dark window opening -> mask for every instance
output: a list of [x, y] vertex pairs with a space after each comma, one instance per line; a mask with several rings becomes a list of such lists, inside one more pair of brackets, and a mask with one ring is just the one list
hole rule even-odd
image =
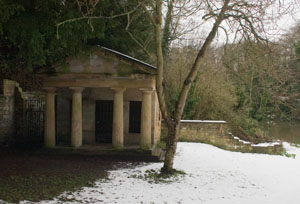
[[129, 123], [129, 133], [140, 133], [141, 129], [141, 102], [139, 101], [130, 101], [130, 106]]

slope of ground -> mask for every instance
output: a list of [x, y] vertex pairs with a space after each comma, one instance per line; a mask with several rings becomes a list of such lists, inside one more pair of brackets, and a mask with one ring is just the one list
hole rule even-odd
[[243, 153], [226, 151], [209, 145], [197, 143], [179, 143], [175, 163], [176, 168], [184, 171], [188, 174], [172, 182], [162, 183], [153, 183], [146, 179], [142, 179], [146, 171], [150, 169], [157, 170], [163, 165], [160, 163], [145, 164], [134, 167], [110, 171], [108, 180], [98, 180], [95, 186], [91, 187], [85, 187], [73, 193], [64, 193], [53, 200], [40, 202], [44, 204], [49, 203], [115, 203], [129, 204], [138, 203], [167, 203], [171, 204], [175, 203], [236, 204], [270, 203], [271, 204], [296, 204], [300, 203], [300, 196], [299, 192], [300, 186], [300, 149], [284, 144], [290, 153], [296, 154], [295, 158], [272, 155]]
[[55, 149], [51, 150], [35, 149], [19, 149], [0, 147], [0, 204], [5, 201], [17, 203], [21, 200], [39, 201], [52, 198], [58, 196], [65, 191], [74, 191], [81, 188], [81, 187], [92, 186], [95, 181], [107, 178], [107, 171], [131, 165], [136, 166], [144, 158], [138, 157], [134, 158], [131, 156], [124, 155], [124, 156], [110, 154], [104, 155], [96, 155], [82, 154], [80, 154], [76, 151]]

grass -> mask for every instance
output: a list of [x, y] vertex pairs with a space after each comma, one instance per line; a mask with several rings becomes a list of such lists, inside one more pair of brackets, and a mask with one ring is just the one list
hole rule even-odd
[[[283, 150], [285, 149], [281, 146], [283, 145], [278, 145], [267, 147], [262, 147], [252, 146], [249, 144], [245, 144], [234, 139], [231, 135], [227, 134], [222, 135], [206, 134], [208, 135], [196, 133], [198, 132], [196, 131], [192, 130], [181, 130], [180, 135], [178, 141], [181, 142], [188, 142], [203, 143], [212, 145], [225, 150], [246, 153], [258, 153], [276, 155], [282, 155]], [[162, 130], [162, 138], [166, 137], [166, 130], [164, 127]], [[165, 147], [164, 141], [158, 144], [161, 147]], [[163, 138], [162, 141], [164, 140]]]
[[149, 169], [148, 171], [147, 169], [143, 175], [140, 171], [138, 175], [132, 175], [133, 178], [136, 178], [148, 181], [150, 183], [170, 183], [175, 182], [179, 180], [185, 176], [187, 174], [183, 171], [174, 169], [174, 170], [171, 174], [167, 174], [163, 173], [159, 170]]
[[[16, 203], [24, 200], [35, 201], [48, 200], [58, 196], [64, 192], [73, 192], [83, 187], [89, 186], [93, 186], [96, 180], [107, 178], [107, 171], [124, 166], [129, 167], [126, 165], [134, 160], [140, 160], [136, 156], [136, 152], [129, 151], [124, 153], [120, 156], [119, 151], [113, 151], [107, 155], [103, 156], [84, 155], [78, 155], [76, 151], [63, 149], [47, 150], [44, 149], [36, 152], [29, 151], [12, 151], [9, 149], [0, 148], [0, 160], [1, 164], [0, 171], [0, 200], [12, 203]], [[253, 147], [249, 145], [242, 144], [235, 140], [230, 135], [218, 136], [200, 136], [196, 134], [181, 134], [179, 140], [185, 142], [198, 142], [210, 144], [226, 150], [244, 152], [276, 154], [294, 158], [296, 156], [285, 152], [282, 146], [268, 147]], [[132, 175], [134, 177], [146, 180], [150, 183], [169, 183], [177, 181], [185, 176], [185, 172], [176, 170], [173, 174], [164, 174], [157, 170], [149, 169], [144, 174]], [[166, 148], [163, 141], [157, 145], [162, 148]], [[120, 158], [125, 159], [125, 162], [120, 160]], [[61, 200], [62, 203], [67, 200]]]
[[87, 186], [92, 186], [95, 180], [101, 178], [94, 175], [82, 174], [84, 175], [72, 175], [64, 174], [66, 175], [52, 176], [47, 176], [43, 175], [35, 176], [24, 176], [22, 175], [10, 176], [7, 178], [0, 178], [0, 198], [7, 202], [13, 203], [25, 200], [33, 201], [48, 200], [59, 195], [63, 192], [68, 191], [72, 192], [82, 187]]
[[293, 146], [297, 148], [300, 148], [300, 144], [290, 143], [292, 147]]
[[287, 153], [285, 150], [281, 152], [280, 155], [285, 156], [289, 158], [291, 158], [295, 159], [296, 157], [296, 155], [294, 154]]
[[196, 137], [191, 138], [187, 137], [181, 137], [180, 136], [179, 141], [184, 142], [196, 142], [209, 144], [225, 150], [238, 152], [247, 153], [257, 153], [275, 155], [281, 155], [281, 152], [285, 149], [281, 146], [283, 145], [278, 145], [266, 147], [251, 146], [250, 144], [245, 144], [236, 140], [234, 140], [231, 136], [227, 135], [229, 136], [224, 136], [216, 138], [212, 137], [208, 137], [208, 138], [204, 137], [194, 138]]
[[44, 149], [36, 151], [28, 150], [11, 150], [11, 148], [0, 148], [0, 161], [1, 165], [0, 170], [0, 204], [2, 199], [2, 201], [12, 203], [17, 203], [21, 201], [26, 200], [35, 202], [43, 200], [50, 200], [58, 196], [64, 192], [73, 192], [83, 187], [93, 186], [96, 180], [107, 179], [107, 171], [119, 168], [134, 166], [148, 158], [133, 156], [131, 154], [119, 156], [115, 153], [103, 155], [86, 155], [78, 154], [72, 150], [57, 150], [57, 152], [53, 151], [45, 151]]

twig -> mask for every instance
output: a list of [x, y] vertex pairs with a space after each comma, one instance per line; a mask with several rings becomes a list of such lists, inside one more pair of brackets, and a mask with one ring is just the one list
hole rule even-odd
[[76, 18], [68, 19], [59, 23], [56, 24], [57, 35], [57, 39], [59, 39], [59, 27], [67, 23], [69, 23], [85, 19], [88, 19], [90, 21], [92, 19], [111, 19], [120, 17], [132, 14], [134, 12], [142, 5], [140, 4], [138, 4], [134, 9], [128, 12], [120, 14], [109, 16], [83, 16]]

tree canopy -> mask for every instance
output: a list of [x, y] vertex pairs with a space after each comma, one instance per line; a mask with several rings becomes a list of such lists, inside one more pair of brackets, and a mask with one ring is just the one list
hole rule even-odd
[[[40, 67], [51, 67], [54, 63], [63, 62], [66, 57], [82, 52], [90, 45], [102, 45], [149, 62], [156, 62], [158, 72], [156, 83], [156, 90], [163, 118], [168, 128], [168, 134], [166, 142], [167, 151], [164, 172], [173, 172], [173, 162], [182, 118], [191, 119], [223, 118], [235, 120], [238, 125], [250, 129], [255, 126], [257, 121], [261, 121], [275, 115], [279, 118], [295, 119], [300, 120], [299, 105], [300, 86], [298, 81], [300, 56], [300, 43], [299, 28], [295, 29], [293, 37], [277, 42], [271, 42], [266, 39], [266, 28], [269, 23], [281, 15], [281, 10], [287, 13], [289, 9], [280, 9], [281, 5], [286, 1], [292, 8], [297, 0], [290, 1], [278, 0], [222, 0], [204, 1], [190, 0], [186, 1], [164, 0], [46, 0], [42, 1], [34, 0], [0, 0], [0, 71], [1, 77], [10, 76], [11, 70], [34, 70]], [[205, 31], [192, 47], [171, 45], [173, 41], [191, 33], [193, 26], [187, 19], [196, 14], [196, 21], [200, 22], [197, 27], [209, 22], [211, 26], [205, 27]], [[233, 33], [235, 41], [225, 46], [213, 47], [213, 43], [220, 32]], [[241, 115], [245, 117], [235, 117]]]
[[[62, 61], [68, 56], [84, 51], [87, 46], [94, 45], [106, 46], [124, 53], [132, 55], [144, 60], [149, 58], [136, 42], [149, 41], [149, 31], [152, 29], [147, 18], [141, 18], [142, 9], [135, 9], [138, 2], [137, 0], [131, 1], [127, 4], [123, 4], [122, 1], [112, 0], [101, 0], [93, 9], [93, 15], [100, 18], [85, 18], [71, 22], [65, 22], [66, 20], [80, 18], [87, 13], [89, 8], [77, 1], [45, 0], [41, 1], [33, 0], [0, 0], [0, 59], [1, 65], [0, 69], [3, 76], [15, 69], [26, 70], [34, 70], [42, 66], [50, 66], [54, 63]], [[109, 16], [125, 13], [134, 9], [135, 14], [129, 19], [127, 15], [123, 15], [114, 18]], [[151, 43], [148, 43], [150, 52], [151, 52]], [[129, 35], [135, 35], [134, 39]], [[56, 25], [63, 22], [60, 26]], [[128, 22], [130, 19], [130, 27]]]

